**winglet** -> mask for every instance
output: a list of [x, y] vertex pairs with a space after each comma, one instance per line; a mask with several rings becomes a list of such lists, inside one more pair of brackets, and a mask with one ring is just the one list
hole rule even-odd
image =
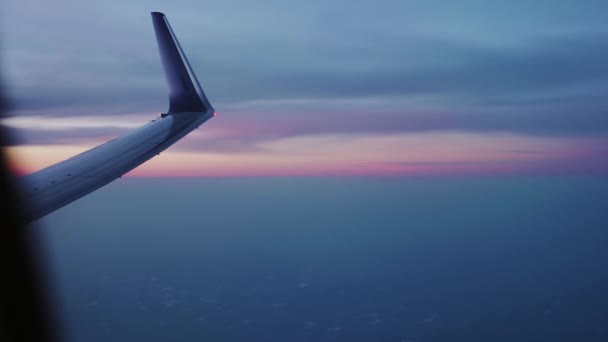
[[151, 12], [152, 18], [162, 63], [169, 89], [170, 107], [168, 113], [193, 112], [214, 112], [213, 108], [206, 97], [174, 33], [165, 15], [159, 12]]

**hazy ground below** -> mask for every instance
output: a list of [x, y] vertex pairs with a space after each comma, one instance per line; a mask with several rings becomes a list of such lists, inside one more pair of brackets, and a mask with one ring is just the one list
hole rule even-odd
[[452, 178], [373, 179], [364, 178], [122, 179], [42, 219], [37, 227], [46, 245], [62, 315], [72, 341], [608, 341], [608, 182], [605, 177], [488, 177], [480, 179]]

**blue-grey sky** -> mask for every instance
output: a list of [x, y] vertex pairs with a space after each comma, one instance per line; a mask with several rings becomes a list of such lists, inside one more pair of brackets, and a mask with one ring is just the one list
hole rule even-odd
[[[104, 2], [26, 0], [4, 4], [2, 23], [5, 80], [16, 116], [42, 118], [37, 126], [15, 119], [10, 124], [19, 129], [24, 143], [59, 143], [85, 136], [101, 139], [128, 130], [119, 120], [144, 120], [167, 109], [167, 94], [148, 12], [165, 11], [207, 94], [222, 117], [212, 124], [221, 132], [212, 138], [192, 138], [177, 148], [218, 153], [249, 151], [279, 140], [320, 135], [375, 136], [443, 132], [461, 132], [486, 135], [504, 134], [528, 137], [590, 139], [601, 149], [608, 136], [608, 24], [604, 17], [608, 10], [606, 1], [430, 1], [223, 1], [219, 2], [179, 1], [165, 3], [156, 1]], [[93, 120], [112, 115], [118, 120], [86, 126], [45, 127], [57, 116], [72, 118], [80, 116]]]

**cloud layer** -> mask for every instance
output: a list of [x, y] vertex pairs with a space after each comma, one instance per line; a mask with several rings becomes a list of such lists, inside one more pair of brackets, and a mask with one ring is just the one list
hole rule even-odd
[[[198, 136], [177, 146], [181, 150], [232, 154], [259, 150], [266, 144], [290, 138], [326, 135], [385, 135], [442, 132], [468, 132], [479, 135], [508, 134], [536, 137], [594, 139], [598, 145], [608, 139], [608, 26], [602, 13], [608, 12], [608, 4], [600, 1], [513, 1], [506, 4], [492, 4], [482, 1], [445, 2], [431, 1], [298, 2], [272, 1], [267, 2], [227, 1], [219, 3], [183, 2], [155, 7], [144, 1], [124, 4], [64, 1], [50, 3], [27, 0], [4, 5], [4, 68], [14, 116], [46, 119], [6, 123], [17, 130], [19, 144], [58, 144], [89, 137], [92, 142], [123, 133], [127, 129], [110, 124], [102, 117], [131, 118], [144, 122], [167, 109], [167, 96], [149, 17], [150, 9], [165, 11], [204, 88], [220, 115], [210, 125], [204, 138]], [[83, 125], [64, 124], [72, 119], [76, 122], [88, 121]]]

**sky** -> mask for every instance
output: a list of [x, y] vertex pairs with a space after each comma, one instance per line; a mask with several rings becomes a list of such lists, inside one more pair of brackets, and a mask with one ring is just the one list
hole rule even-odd
[[191, 176], [361, 176], [541, 174], [604, 174], [608, 173], [608, 25], [605, 19], [608, 5], [605, 1], [423, 1], [174, 1], [170, 3], [155, 1], [23, 1], [3, 3], [0, 14], [3, 84], [10, 100], [10, 114], [1, 123], [12, 128], [17, 141], [7, 149], [19, 173], [26, 174], [55, 163], [145, 124], [168, 109], [167, 93], [149, 12], [164, 11], [218, 116], [162, 154], [128, 174], [140, 177]]

